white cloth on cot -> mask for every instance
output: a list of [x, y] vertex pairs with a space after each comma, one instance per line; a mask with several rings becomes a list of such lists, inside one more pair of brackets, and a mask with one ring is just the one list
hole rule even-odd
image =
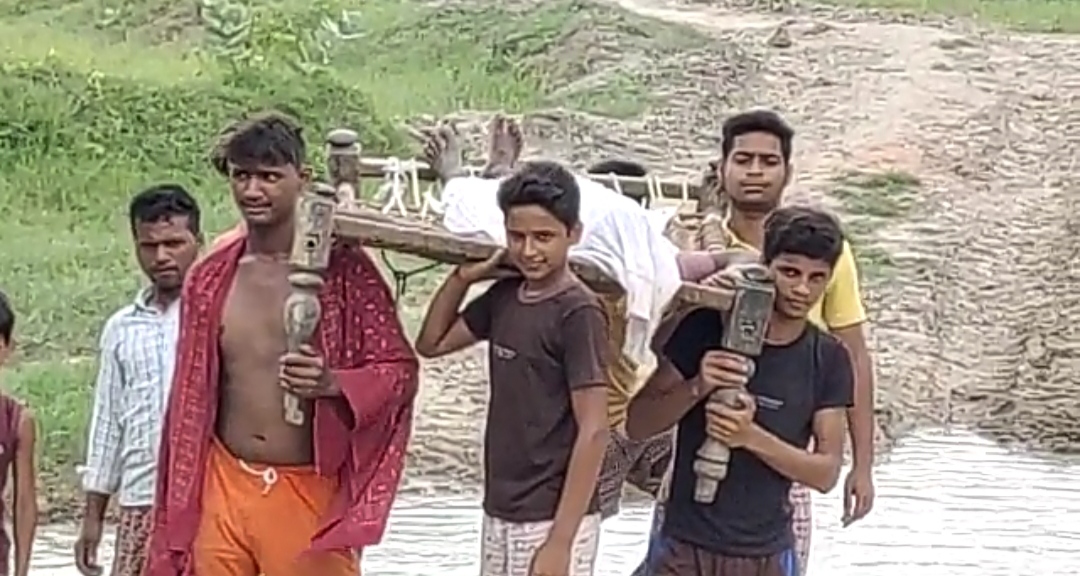
[[[623, 350], [630, 359], [643, 363], [651, 361], [649, 342], [659, 323], [663, 310], [675, 295], [681, 283], [676, 257], [678, 251], [675, 245], [663, 235], [664, 228], [675, 213], [675, 209], [648, 210], [634, 200], [588, 178], [576, 177], [581, 193], [580, 217], [583, 228], [582, 240], [570, 250], [570, 259], [575, 262], [592, 264], [623, 287], [627, 295], [627, 335]], [[501, 246], [506, 246], [504, 217], [497, 204], [498, 180], [469, 176], [450, 179], [444, 187], [442, 195], [445, 211], [442, 223], [450, 232], [463, 235], [480, 235]]]

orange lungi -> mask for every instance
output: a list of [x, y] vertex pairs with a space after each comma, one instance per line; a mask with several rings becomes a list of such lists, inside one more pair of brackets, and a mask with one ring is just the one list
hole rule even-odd
[[199, 576], [258, 576], [262, 574], [274, 576], [359, 576], [359, 558], [355, 552], [314, 552], [309, 550], [311, 539], [337, 488], [335, 481], [318, 475], [312, 466], [278, 466], [250, 465], [233, 456], [216, 438], [212, 444], [206, 471], [201, 518], [194, 546], [194, 572]]

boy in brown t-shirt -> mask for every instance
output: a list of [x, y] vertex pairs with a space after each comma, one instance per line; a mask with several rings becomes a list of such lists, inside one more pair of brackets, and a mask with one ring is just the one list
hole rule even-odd
[[[568, 249], [580, 239], [580, 190], [573, 174], [554, 162], [529, 162], [500, 184], [497, 201], [505, 216], [507, 249], [487, 261], [458, 267], [444, 282], [432, 300], [415, 346], [419, 354], [428, 358], [447, 355], [483, 340], [489, 341], [490, 397], [484, 449], [485, 473], [481, 576], [584, 576], [592, 574], [598, 546], [600, 526], [597, 480], [608, 439], [606, 384], [608, 369], [607, 320], [596, 296], [575, 277], [568, 267]], [[501, 278], [482, 295], [459, 312], [468, 288], [478, 281]]]

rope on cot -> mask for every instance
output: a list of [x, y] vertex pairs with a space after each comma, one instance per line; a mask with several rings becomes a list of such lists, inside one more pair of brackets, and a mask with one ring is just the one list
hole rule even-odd
[[395, 305], [405, 293], [407, 288], [408, 280], [412, 277], [429, 271], [438, 267], [440, 263], [436, 262], [425, 265], [409, 270], [401, 270], [395, 267], [389, 258], [386, 250], [380, 250], [380, 257], [382, 261], [391, 274], [394, 280], [394, 293], [393, 298]]
[[658, 203], [661, 196], [660, 190], [661, 186], [659, 179], [656, 175], [646, 175], [646, 184], [649, 201], [648, 207], [650, 208]]
[[409, 161], [410, 174], [409, 183], [411, 199], [416, 206], [422, 210], [424, 207], [424, 200], [422, 200], [420, 193], [420, 187], [417, 163], [414, 159]]
[[389, 193], [389, 197], [381, 212], [388, 215], [393, 208], [397, 208], [399, 212], [402, 216], [407, 216], [408, 212], [403, 200], [403, 185], [404, 175], [401, 160], [396, 157], [389, 157], [384, 168], [384, 184], [380, 191], [384, 190]]

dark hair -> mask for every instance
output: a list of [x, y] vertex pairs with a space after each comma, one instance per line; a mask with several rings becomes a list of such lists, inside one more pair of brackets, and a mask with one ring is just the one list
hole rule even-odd
[[532, 161], [524, 163], [513, 175], [501, 182], [497, 195], [498, 207], [506, 214], [511, 207], [532, 205], [539, 206], [551, 214], [569, 229], [579, 224], [580, 213], [580, 189], [572, 173], [557, 163], [549, 161]]
[[210, 161], [215, 170], [224, 175], [228, 175], [228, 164], [251, 167], [258, 165], [273, 166], [291, 165], [299, 169], [304, 164], [306, 157], [306, 147], [301, 128], [294, 118], [280, 112], [270, 111], [259, 113], [226, 127], [219, 135], [210, 155]]
[[609, 159], [597, 163], [588, 168], [587, 173], [592, 174], [614, 174], [618, 176], [635, 177], [643, 177], [647, 175], [648, 171], [646, 167], [640, 163], [628, 160], [620, 159]]
[[138, 223], [150, 223], [159, 222], [177, 216], [186, 216], [188, 221], [188, 228], [197, 236], [200, 232], [200, 210], [197, 202], [185, 188], [177, 184], [159, 184], [150, 187], [138, 193], [132, 198], [129, 208], [129, 219], [132, 231]]
[[842, 253], [844, 244], [844, 237], [839, 222], [830, 214], [821, 210], [800, 206], [788, 206], [773, 210], [765, 220], [762, 256], [764, 263], [768, 264], [782, 254], [800, 255], [811, 259], [824, 261], [834, 268]]
[[14, 311], [11, 307], [8, 297], [0, 290], [0, 336], [3, 340], [5, 345], [11, 343], [14, 330], [16, 317]]
[[785, 164], [789, 163], [792, 151], [792, 142], [794, 135], [794, 130], [775, 112], [768, 110], [755, 110], [737, 114], [724, 121], [722, 128], [722, 160], [726, 160], [734, 147], [734, 142], [737, 137], [747, 134], [758, 132], [770, 134], [776, 137], [780, 142], [782, 154]]

